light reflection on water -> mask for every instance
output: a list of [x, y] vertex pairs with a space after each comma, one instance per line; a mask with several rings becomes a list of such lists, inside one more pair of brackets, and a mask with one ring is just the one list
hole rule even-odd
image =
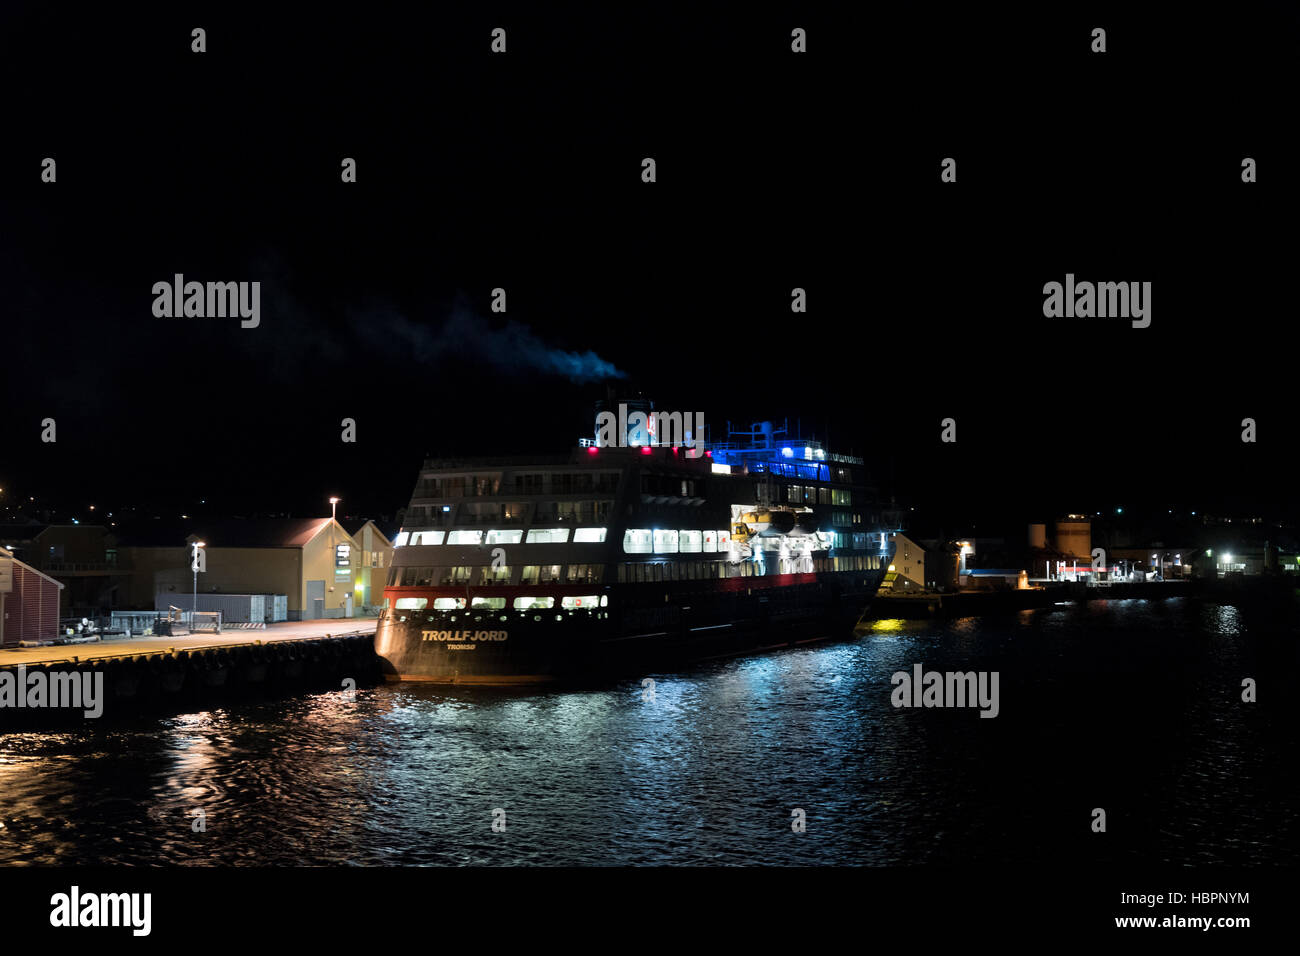
[[[10, 735], [0, 740], [0, 863], [553, 864], [858, 864], [1140, 860], [1295, 863], [1295, 636], [1235, 610], [1176, 599], [1165, 602], [1116, 601], [946, 622], [880, 621], [855, 640], [721, 662], [684, 673], [655, 674], [655, 699], [645, 702], [640, 679], [584, 690], [495, 690], [404, 685], [332, 694], [76, 732]], [[999, 670], [1001, 716], [983, 721], [974, 710], [894, 710], [889, 676], [918, 663], [936, 670]], [[1264, 674], [1270, 703], [1240, 704], [1240, 677]], [[1089, 812], [1106, 806], [1111, 832], [1091, 834]], [[807, 811], [807, 833], [790, 831], [792, 809]], [[492, 832], [493, 808], [506, 810], [506, 833]], [[194, 813], [201, 808], [207, 830], [194, 832]]]

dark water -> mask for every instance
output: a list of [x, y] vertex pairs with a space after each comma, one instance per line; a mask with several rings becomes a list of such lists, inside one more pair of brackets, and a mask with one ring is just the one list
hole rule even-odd
[[[1182, 598], [1162, 602], [1114, 601], [942, 623], [885, 621], [857, 640], [729, 661], [684, 673], [655, 675], [655, 700], [643, 701], [640, 680], [571, 692], [455, 690], [405, 684], [358, 692], [354, 702], [333, 694], [74, 733], [10, 735], [0, 739], [0, 863], [267, 864], [867, 864], [1052, 862], [1296, 863], [1298, 837], [1296, 632], [1270, 619]], [[1000, 716], [981, 720], [976, 710], [892, 708], [890, 675], [918, 663], [937, 670], [998, 670]], [[1241, 678], [1258, 680], [1259, 702], [1241, 703]], [[1095, 807], [1107, 812], [1107, 833], [1090, 832]], [[807, 832], [791, 832], [793, 808], [806, 811]], [[506, 832], [492, 832], [493, 808], [505, 809]], [[194, 833], [191, 813], [204, 810], [207, 832]]]

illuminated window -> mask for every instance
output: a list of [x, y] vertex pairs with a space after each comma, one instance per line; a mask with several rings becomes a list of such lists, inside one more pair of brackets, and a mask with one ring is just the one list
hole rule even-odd
[[651, 553], [653, 549], [653, 532], [649, 529], [630, 529], [625, 531], [624, 542], [623, 546], [625, 553]]
[[570, 529], [564, 528], [558, 529], [536, 529], [528, 531], [527, 544], [559, 543], [567, 543]]
[[[503, 609], [506, 605], [506, 598], [502, 597], [474, 597], [471, 602], [471, 608], [478, 608]], [[463, 599], [457, 599], [462, 601], [463, 607]]]
[[447, 536], [447, 545], [478, 545], [482, 543], [483, 532], [478, 530], [459, 530], [449, 532]]
[[510, 576], [510, 566], [503, 565], [498, 567], [490, 566], [485, 566], [480, 568], [480, 579], [479, 583], [485, 585], [505, 585], [509, 584]]
[[604, 565], [600, 564], [574, 564], [567, 566], [566, 581], [570, 583], [599, 583], [603, 578]]
[[702, 532], [697, 530], [683, 530], [679, 534], [680, 551], [684, 553], [699, 553], [702, 549]]
[[668, 553], [676, 553], [678, 550], [678, 532], [674, 529], [654, 529], [654, 552], [659, 554]]
[[529, 596], [515, 598], [513, 604], [513, 608], [522, 610], [539, 608], [546, 609], [552, 608], [554, 604], [554, 598], [549, 596]]
[[564, 609], [593, 608], [598, 606], [598, 595], [586, 595], [584, 596], [563, 596], [560, 606]]
[[487, 532], [486, 543], [491, 545], [500, 544], [518, 544], [522, 541], [523, 533], [521, 530], [490, 530]]
[[607, 528], [581, 528], [574, 531], [574, 543], [603, 543], [606, 538]]
[[456, 610], [463, 609], [466, 604], [465, 598], [455, 597], [442, 597], [434, 599], [434, 610]]
[[400, 532], [394, 541], [394, 547], [400, 547], [405, 546], [408, 540], [409, 532]]
[[525, 585], [560, 581], [561, 577], [562, 565], [546, 565], [544, 566], [525, 566], [522, 571], [520, 583]]
[[442, 545], [445, 533], [441, 531], [411, 532], [410, 541], [411, 546]]
[[422, 609], [428, 606], [428, 598], [421, 597], [417, 598], [413, 597], [403, 597], [397, 599], [395, 606], [395, 610], [407, 610]]
[[717, 531], [704, 531], [702, 539], [702, 546], [701, 550], [704, 552], [716, 552], [718, 549]]

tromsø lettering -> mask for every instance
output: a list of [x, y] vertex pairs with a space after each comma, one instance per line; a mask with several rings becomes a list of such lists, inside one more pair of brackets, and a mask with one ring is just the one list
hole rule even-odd
[[154, 295], [153, 314], [159, 318], [188, 317], [211, 318], [240, 317], [242, 328], [256, 328], [260, 323], [260, 281], [212, 282], [185, 281], [183, 274], [175, 274], [173, 282], [159, 281], [154, 284], [152, 290]]
[[1047, 282], [1042, 289], [1044, 294], [1043, 315], [1049, 318], [1118, 318], [1131, 319], [1133, 328], [1147, 328], [1151, 322], [1151, 282], [1076, 282], [1073, 273], [1066, 275], [1064, 284], [1054, 281]]

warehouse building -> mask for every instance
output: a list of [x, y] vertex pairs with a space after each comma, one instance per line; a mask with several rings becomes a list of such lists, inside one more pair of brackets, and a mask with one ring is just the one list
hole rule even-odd
[[0, 547], [0, 646], [15, 646], [22, 642], [48, 641], [58, 636], [60, 596], [64, 586], [52, 577], [15, 558], [11, 551]]

